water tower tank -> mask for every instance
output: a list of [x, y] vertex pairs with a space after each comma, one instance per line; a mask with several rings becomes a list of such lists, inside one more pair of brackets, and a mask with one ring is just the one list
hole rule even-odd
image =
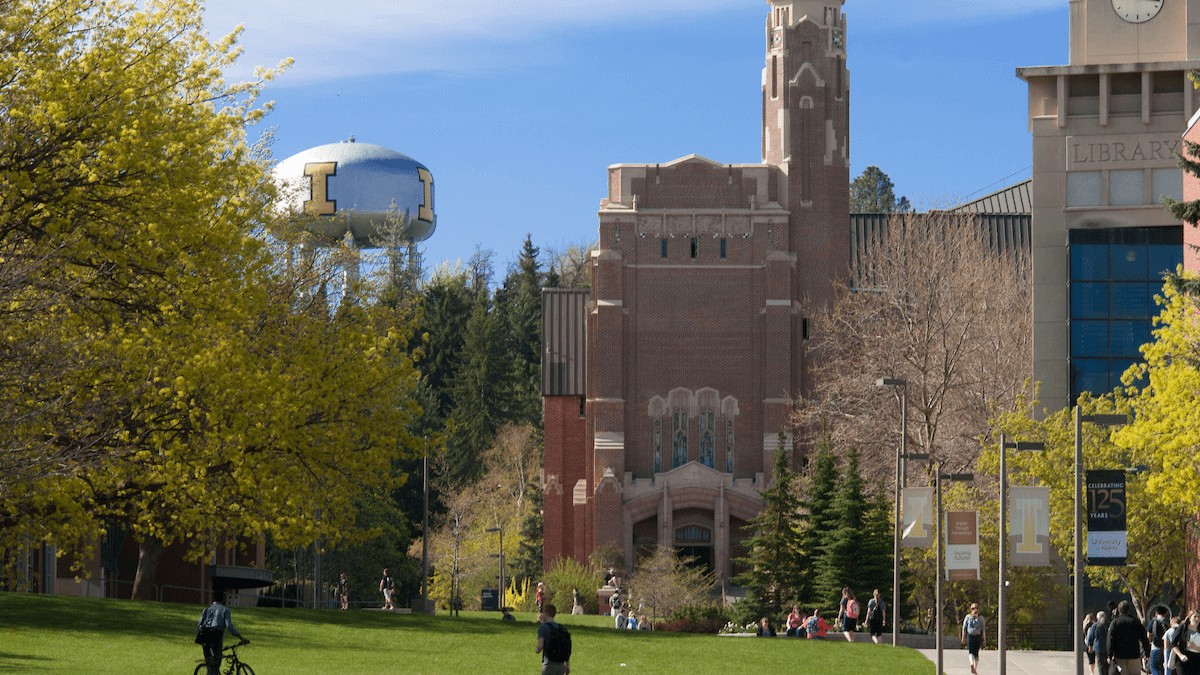
[[427, 167], [410, 157], [379, 145], [355, 142], [352, 138], [348, 141], [318, 146], [298, 153], [280, 162], [273, 171], [281, 187], [283, 205], [291, 210], [311, 216], [305, 227], [330, 243], [338, 241], [349, 231], [358, 247], [375, 247], [383, 244], [376, 234], [385, 223], [392, 209], [407, 216], [407, 230], [401, 237], [418, 241], [426, 240], [436, 228], [433, 177]]

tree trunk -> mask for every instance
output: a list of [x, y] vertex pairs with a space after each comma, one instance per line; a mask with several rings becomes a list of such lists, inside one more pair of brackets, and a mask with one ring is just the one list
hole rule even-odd
[[138, 546], [139, 552], [137, 569], [130, 598], [134, 600], [153, 599], [146, 597], [156, 575], [157, 566], [163, 551], [163, 542], [155, 537], [144, 537], [139, 542]]

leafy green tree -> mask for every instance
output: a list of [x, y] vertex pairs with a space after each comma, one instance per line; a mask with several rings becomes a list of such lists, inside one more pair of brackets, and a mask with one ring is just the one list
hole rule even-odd
[[785, 603], [795, 598], [805, 576], [805, 570], [802, 566], [802, 541], [800, 531], [800, 502], [796, 494], [795, 476], [789, 465], [788, 454], [784, 448], [784, 438], [781, 432], [773, 466], [773, 484], [762, 492], [763, 510], [749, 523], [753, 534], [746, 539], [747, 557], [738, 561], [746, 570], [734, 580], [747, 588], [747, 597], [741, 602], [749, 602], [758, 611], [766, 611], [777, 614]]
[[911, 205], [906, 197], [896, 198], [893, 183], [889, 176], [876, 166], [868, 166], [850, 185], [850, 211], [854, 213], [904, 213], [912, 210]]

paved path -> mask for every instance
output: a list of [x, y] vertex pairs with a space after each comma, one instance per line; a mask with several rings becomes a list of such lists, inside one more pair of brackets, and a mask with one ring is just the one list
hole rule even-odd
[[[1074, 656], [1072, 652], [1058, 651], [1027, 651], [1007, 650], [1006, 655], [1007, 674], [1016, 675], [1074, 675]], [[946, 675], [970, 675], [970, 670], [966, 650], [959, 648], [943, 650], [943, 663]], [[979, 675], [994, 675], [999, 672], [998, 652], [994, 650], [982, 650], [980, 656]], [[936, 664], [936, 650], [921, 649], [921, 653], [928, 658], [931, 664]]]

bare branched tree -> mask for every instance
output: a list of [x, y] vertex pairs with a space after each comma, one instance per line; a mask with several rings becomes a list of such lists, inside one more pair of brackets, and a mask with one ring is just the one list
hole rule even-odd
[[898, 388], [875, 386], [880, 377], [907, 381], [909, 451], [928, 453], [951, 469], [973, 465], [980, 449], [978, 438], [987, 431], [994, 410], [1009, 409], [1032, 375], [1029, 253], [1019, 246], [1003, 246], [984, 219], [974, 216], [938, 212], [893, 215], [863, 250], [853, 285], [840, 288], [818, 334], [814, 336], [815, 394], [800, 405], [794, 420], [818, 438], [827, 434], [837, 447], [859, 447], [868, 481], [890, 479], [900, 429]]

